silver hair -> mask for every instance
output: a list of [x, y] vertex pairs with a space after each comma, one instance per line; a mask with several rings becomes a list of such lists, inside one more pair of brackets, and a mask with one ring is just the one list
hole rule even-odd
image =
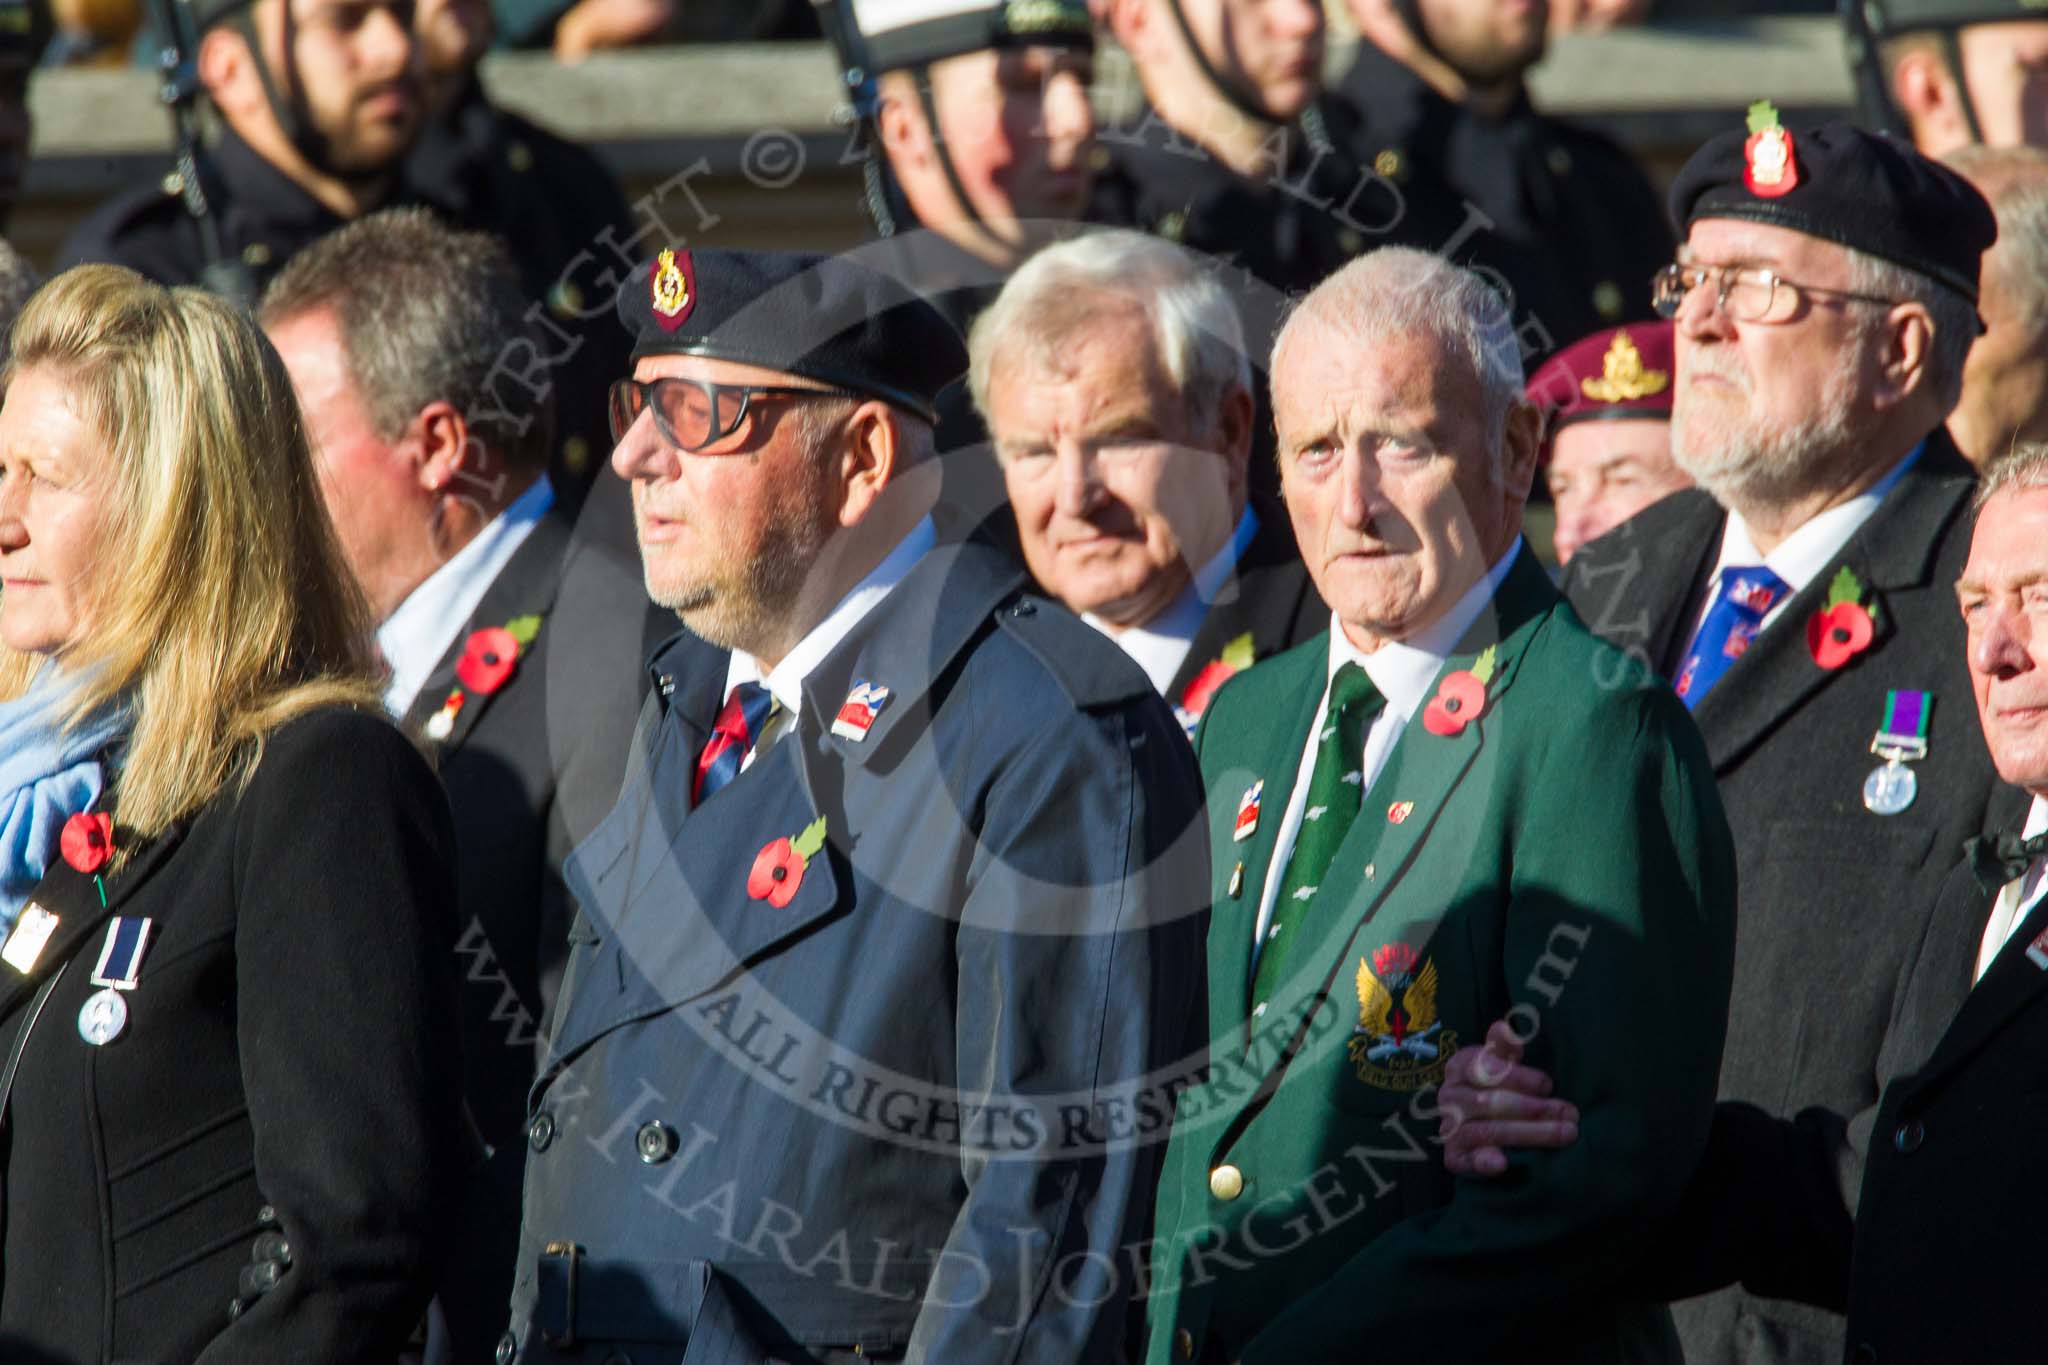
[[1160, 363], [1182, 400], [1191, 429], [1213, 430], [1223, 400], [1235, 386], [1250, 390], [1252, 378], [1239, 311], [1205, 259], [1171, 243], [1130, 230], [1112, 228], [1053, 244], [1031, 256], [1012, 276], [994, 302], [975, 319], [969, 334], [969, 388], [974, 405], [986, 421], [993, 366], [1014, 343], [1025, 342], [1042, 354], [1061, 355], [1088, 328], [1120, 307], [1141, 309], [1154, 330]]
[[1272, 365], [1275, 376], [1289, 347], [1310, 324], [1333, 329], [1364, 350], [1401, 338], [1420, 336], [1434, 339], [1451, 360], [1465, 364], [1480, 388], [1483, 420], [1492, 451], [1497, 457], [1503, 449], [1507, 416], [1523, 400], [1524, 370], [1507, 302], [1479, 275], [1426, 252], [1406, 247], [1383, 247], [1359, 257], [1324, 280], [1296, 306], [1280, 330], [1272, 350]]
[[1974, 502], [1975, 508], [1980, 509], [1995, 495], [2003, 491], [2048, 488], [2048, 442], [2028, 442], [2016, 445], [2005, 453], [1993, 458], [1984, 468]]
[[0, 239], [0, 364], [4, 364], [10, 351], [9, 341], [13, 322], [41, 282], [38, 272], [10, 243]]
[[1944, 160], [1988, 197], [1996, 217], [1999, 237], [1986, 258], [1984, 292], [1996, 289], [2009, 297], [2018, 316], [2036, 326], [2048, 325], [2048, 149], [2032, 146], [1992, 148], [1974, 144], [1950, 153]]
[[1893, 300], [1917, 302], [1926, 308], [1932, 322], [1933, 342], [1926, 363], [1926, 373], [1942, 419], [1954, 410], [1962, 392], [1964, 360], [1982, 328], [1974, 305], [1966, 296], [1922, 273], [1853, 248], [1844, 248], [1850, 266], [1850, 291]]

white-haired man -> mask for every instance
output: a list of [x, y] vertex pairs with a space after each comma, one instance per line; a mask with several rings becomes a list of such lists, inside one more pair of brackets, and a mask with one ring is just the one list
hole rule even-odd
[[[1876, 1073], [1883, 1097], [1873, 1117], [1811, 1109], [1788, 1121], [1732, 1101], [1718, 1106], [1710, 1148], [1643, 1279], [1666, 1293], [1739, 1281], [1758, 1292], [1847, 1311], [1850, 1365], [1887, 1361], [2012, 1361], [2035, 1357], [2039, 1338], [2031, 1249], [2048, 1214], [2042, 1182], [2026, 1178], [2043, 1137], [2039, 1105], [2031, 1102], [2048, 1080], [2048, 631], [2040, 628], [2048, 575], [2048, 446], [2030, 445], [1999, 458], [1985, 471], [1968, 563], [1955, 585], [1979, 722], [2004, 786], [1998, 798], [2006, 833], [1977, 841], [1942, 886], [1928, 935], [1904, 981]], [[1507, 1168], [1503, 1148], [1568, 1145], [1543, 1076], [1524, 1066], [1511, 1033], [1497, 1025], [1487, 1047], [1455, 1058], [1443, 1094], [1447, 1164], [1459, 1171], [1491, 1176]], [[1869, 1153], [1860, 1187], [1841, 1178]], [[1956, 1255], [1928, 1256], [1928, 1247], [1964, 1248]]]
[[[1476, 276], [1426, 253], [1388, 248], [1348, 266], [1308, 296], [1277, 338], [1272, 366], [1283, 494], [1309, 571], [1333, 612], [1327, 633], [1223, 686], [1197, 736], [1213, 849], [1208, 1080], [1180, 1098], [1157, 1199], [1148, 1360], [1290, 1362], [1354, 1357], [1494, 1362], [1541, 1341], [1546, 1359], [1613, 1361], [1641, 1342], [1675, 1347], [1663, 1309], [1627, 1304], [1613, 1286], [1639, 1245], [1647, 1211], [1671, 1208], [1707, 1138], [1733, 949], [1733, 854], [1702, 745], [1678, 702], [1653, 676], [1595, 638], [1567, 608], [1517, 531], [1540, 439], [1504, 302]], [[1547, 1065], [1578, 1078], [1588, 1161], [1527, 1160], [1512, 1184], [1455, 1186], [1418, 1138], [1433, 1126], [1432, 1092], [1459, 1044], [1511, 1009]], [[1653, 1045], [1668, 1065], [1636, 1064]]]
[[1998, 240], [1984, 255], [1981, 270], [1979, 308], [1985, 330], [1971, 347], [1964, 369], [1961, 396], [1946, 428], [1964, 456], [1980, 467], [2020, 444], [2048, 440], [2048, 149], [2037, 147], [1991, 148], [1971, 145], [1946, 157], [1945, 162], [1969, 180], [1989, 200], [1998, 223]]
[[990, 430], [1027, 565], [1042, 587], [1119, 644], [1143, 669], [1191, 730], [1219, 684], [1238, 670], [1320, 633], [1328, 620], [1277, 507], [1255, 506], [1246, 489], [1256, 409], [1237, 307], [1205, 262], [1182, 248], [1122, 229], [1049, 246], [1020, 269], [971, 331], [969, 389]]
[[[1576, 553], [1564, 586], [1585, 621], [1670, 676], [1704, 734], [1738, 843], [1741, 931], [1721, 1094], [1782, 1115], [1813, 1105], [1853, 1114], [1877, 1103], [1876, 1066], [1901, 971], [1921, 944], [1938, 889], [1962, 842], [1980, 831], [1997, 778], [1966, 707], [1970, 691], [1950, 589], [1966, 555], [1973, 475], [1940, 428], [1956, 401], [1975, 319], [1979, 257], [1996, 230], [1990, 209], [1962, 177], [1901, 145], [1839, 123], [1793, 132], [1760, 107], [1751, 127], [1712, 139], [1677, 177], [1671, 202], [1689, 237], [1660, 281], [1660, 305], [1677, 323], [1673, 457], [1696, 482]], [[1694, 1360], [1840, 1361], [1841, 1319], [1730, 1293], [1679, 1308], [1678, 1327]]]

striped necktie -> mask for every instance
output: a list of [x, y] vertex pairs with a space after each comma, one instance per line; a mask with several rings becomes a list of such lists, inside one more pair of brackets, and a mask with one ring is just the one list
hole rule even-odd
[[711, 734], [698, 757], [693, 788], [693, 806], [699, 805], [734, 779], [739, 773], [746, 755], [754, 747], [776, 705], [772, 694], [757, 681], [736, 684], [714, 723]]

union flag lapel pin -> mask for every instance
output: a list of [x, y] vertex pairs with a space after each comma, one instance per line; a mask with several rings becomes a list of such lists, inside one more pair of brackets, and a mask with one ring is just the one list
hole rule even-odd
[[1246, 790], [1240, 799], [1233, 830], [1233, 841], [1241, 842], [1250, 838], [1255, 833], [1258, 823], [1263, 786], [1263, 780], [1259, 780]]
[[887, 705], [891, 695], [889, 688], [862, 680], [857, 680], [837, 713], [830, 728], [833, 735], [856, 742], [864, 742], [880, 711]]

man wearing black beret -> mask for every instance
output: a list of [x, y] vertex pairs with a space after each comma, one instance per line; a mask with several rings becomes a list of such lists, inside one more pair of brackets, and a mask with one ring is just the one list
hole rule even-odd
[[666, 249], [620, 292], [619, 312], [634, 337], [634, 374], [613, 388], [614, 467], [630, 484], [647, 590], [687, 627], [653, 657], [654, 683], [619, 806], [570, 860], [566, 875], [581, 907], [554, 1027], [530, 1102], [523, 1242], [502, 1361], [683, 1361], [1105, 1361], [1115, 1359], [1132, 1290], [1126, 1249], [1143, 1240], [1177, 1062], [1202, 1016], [1206, 857], [1196, 773], [1172, 715], [1136, 666], [982, 543], [934, 544], [934, 400], [966, 363], [960, 339], [934, 310], [885, 274], [843, 258]]
[[[1720, 1095], [1778, 1116], [1817, 1106], [1847, 1114], [1870, 1110], [1898, 983], [1931, 934], [1938, 889], [1966, 839], [1981, 831], [1998, 781], [1977, 725], [1953, 587], [1968, 554], [1973, 474], [1941, 428], [1960, 391], [1963, 359], [1975, 336], [1978, 260], [1996, 234], [1989, 206], [1961, 177], [1899, 144], [1838, 123], [1794, 132], [1758, 104], [1745, 130], [1716, 137], [1687, 164], [1672, 189], [1672, 210], [1688, 237], [1655, 285], [1660, 308], [1677, 323], [1673, 456], [1699, 486], [1658, 503], [1574, 555], [1563, 586], [1587, 622], [1670, 677], [1705, 737], [1737, 843], [1740, 929]], [[1840, 1361], [1841, 1318], [1732, 1291], [1679, 1306], [1677, 1321], [1692, 1361]], [[1949, 982], [1948, 1009], [1960, 1003], [1968, 981]]]

